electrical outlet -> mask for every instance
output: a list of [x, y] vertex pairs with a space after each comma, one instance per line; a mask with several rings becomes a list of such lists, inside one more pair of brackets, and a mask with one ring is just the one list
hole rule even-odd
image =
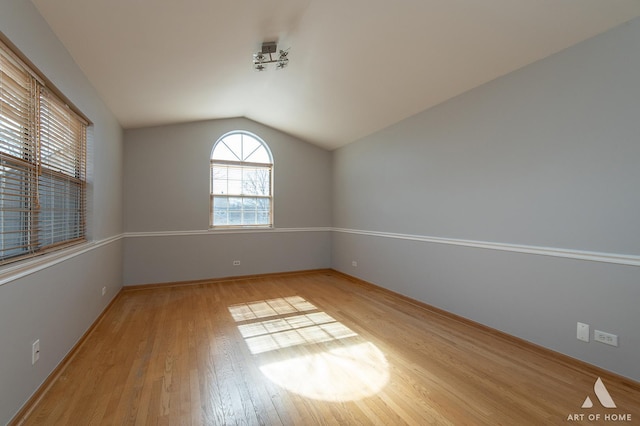
[[106, 294], [107, 288], [108, 287], [104, 286], [102, 288], [102, 296], [104, 296]]
[[353, 260], [355, 261], [352, 261], [352, 267], [357, 267], [358, 265], [357, 266], [357, 261]]
[[577, 339], [585, 342], [589, 342], [590, 333], [589, 330], [589, 325], [584, 323], [578, 322], [577, 325]]
[[39, 338], [32, 343], [32, 365], [33, 365], [39, 360], [40, 354], [40, 345]]
[[233, 262], [233, 266], [240, 266], [241, 262], [240, 260], [234, 260]]
[[617, 347], [618, 345], [618, 336], [614, 334], [609, 333], [598, 330], [594, 330], [594, 340], [605, 344]]

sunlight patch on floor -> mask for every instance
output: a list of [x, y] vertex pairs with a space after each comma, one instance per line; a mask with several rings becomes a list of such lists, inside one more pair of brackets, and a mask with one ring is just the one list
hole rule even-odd
[[344, 338], [357, 336], [357, 334], [325, 313], [320, 312], [311, 314], [282, 318], [254, 323], [239, 325], [238, 328], [245, 340], [252, 354], [258, 354], [284, 348], [307, 344], [321, 343]]
[[369, 342], [348, 346], [268, 364], [261, 366], [260, 369], [271, 381], [284, 388], [299, 395], [312, 399], [335, 402], [354, 401], [374, 395], [385, 387], [389, 379], [388, 366], [385, 356], [375, 345]]
[[285, 297], [229, 306], [229, 312], [238, 324], [238, 329], [254, 357], [278, 351], [281, 360], [264, 364], [259, 368], [267, 378], [279, 386], [304, 397], [327, 401], [352, 401], [374, 395], [382, 389], [389, 380], [388, 363], [383, 353], [372, 343], [364, 340], [355, 332], [300, 296]]
[[304, 299], [304, 298], [297, 296], [283, 298], [271, 299], [235, 305], [229, 307], [229, 311], [236, 322], [287, 314], [301, 312], [317, 310], [315, 306]]

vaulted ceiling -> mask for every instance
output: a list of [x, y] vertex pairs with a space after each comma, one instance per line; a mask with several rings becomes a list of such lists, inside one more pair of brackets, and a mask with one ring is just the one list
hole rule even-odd
[[[331, 150], [342, 146], [516, 69], [543, 58], [640, 15], [640, 0], [226, 0], [32, 0], [125, 129], [189, 121], [244, 116]], [[289, 49], [289, 66], [283, 70], [253, 71], [252, 56], [264, 41], [277, 41], [279, 48]]]

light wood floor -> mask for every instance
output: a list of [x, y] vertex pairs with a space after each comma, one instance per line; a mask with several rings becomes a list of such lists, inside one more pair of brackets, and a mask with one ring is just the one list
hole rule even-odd
[[[570, 415], [584, 414], [583, 422], [570, 420], [568, 424], [599, 424], [588, 420], [588, 415], [632, 415], [631, 425], [640, 420], [640, 385], [536, 348], [500, 334], [421, 306], [375, 287], [359, 283], [333, 271], [273, 276], [182, 286], [123, 291], [25, 420], [26, 425], [96, 425], [109, 424], [196, 425], [259, 424], [312, 425], [316, 424], [411, 425], [544, 425], [565, 424]], [[603, 408], [593, 390], [599, 376], [618, 408]], [[580, 408], [587, 395], [595, 403], [592, 409]]]

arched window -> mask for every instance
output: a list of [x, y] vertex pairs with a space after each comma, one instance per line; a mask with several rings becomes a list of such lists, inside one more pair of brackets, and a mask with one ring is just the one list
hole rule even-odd
[[246, 132], [234, 131], [224, 135], [214, 144], [211, 155], [210, 192], [210, 227], [271, 227], [273, 223], [272, 175], [273, 167], [273, 160], [269, 149], [265, 142], [255, 135]]

